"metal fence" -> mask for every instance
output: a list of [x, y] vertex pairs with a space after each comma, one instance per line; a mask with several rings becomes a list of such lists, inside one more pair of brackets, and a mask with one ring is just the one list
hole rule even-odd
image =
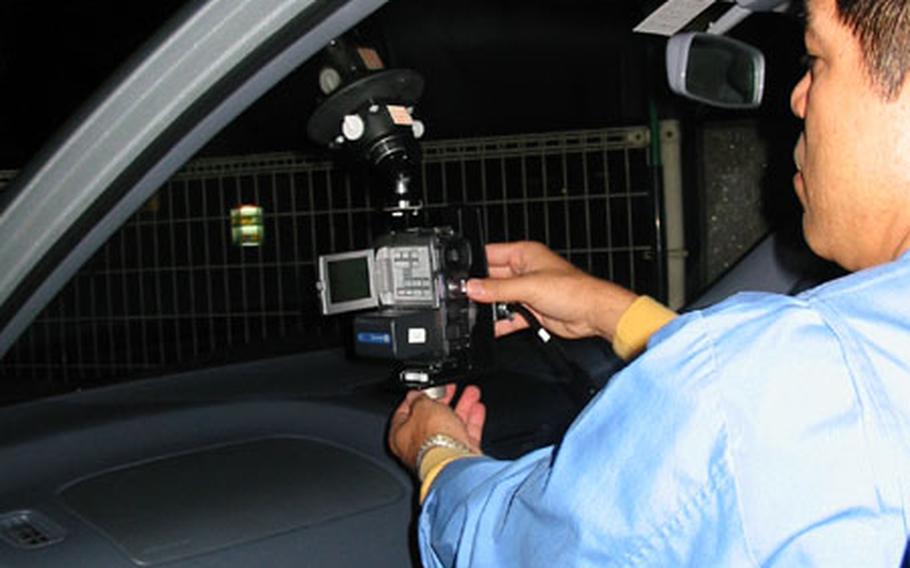
[[[321, 318], [315, 309], [315, 261], [319, 255], [370, 246], [371, 206], [369, 180], [364, 171], [343, 171], [335, 164], [288, 153], [225, 159], [200, 159], [185, 166], [110, 239], [36, 320], [1, 363], [0, 374], [5, 381], [43, 381], [61, 390], [189, 365], [203, 365], [244, 349], [261, 354], [263, 346], [285, 343], [304, 349], [331, 345], [339, 340], [331, 318]], [[458, 203], [480, 206], [489, 241], [531, 239], [543, 241], [585, 270], [648, 294], [658, 290], [656, 252], [660, 227], [655, 221], [648, 129], [640, 127], [442, 141], [423, 144], [423, 202], [432, 208]], [[229, 210], [244, 203], [262, 207], [265, 236], [259, 248], [232, 245]]]
[[16, 176], [17, 172], [16, 170], [0, 170], [0, 191]]

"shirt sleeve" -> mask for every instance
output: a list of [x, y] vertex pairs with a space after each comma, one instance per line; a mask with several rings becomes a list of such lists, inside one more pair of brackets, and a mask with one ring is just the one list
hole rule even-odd
[[613, 340], [613, 349], [618, 356], [625, 361], [631, 360], [643, 350], [652, 336], [669, 322], [678, 317], [676, 313], [648, 296], [639, 296], [618, 320], [615, 336]]
[[440, 472], [424, 504], [418, 526], [421, 555], [426, 566], [539, 566], [728, 565], [751, 564], [742, 530], [723, 414], [713, 391], [714, 375], [712, 348], [697, 313], [679, 319], [660, 334], [665, 340], [651, 342], [648, 352], [611, 381], [610, 385], [582, 412], [558, 446], [539, 450], [511, 463], [485, 458], [453, 461]]
[[[617, 355], [626, 362], [636, 357], [644, 349], [651, 337], [668, 323], [677, 317], [677, 313], [647, 296], [640, 296], [623, 314], [618, 322], [613, 344], [613, 348]], [[468, 456], [462, 455], [452, 455], [429, 462], [430, 466], [426, 468], [427, 473], [420, 475], [421, 482], [419, 494], [422, 503], [441, 470], [456, 460]]]

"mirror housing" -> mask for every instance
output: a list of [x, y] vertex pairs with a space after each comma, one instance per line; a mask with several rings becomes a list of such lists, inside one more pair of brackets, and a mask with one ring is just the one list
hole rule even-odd
[[717, 107], [735, 109], [756, 109], [761, 103], [764, 89], [765, 67], [764, 56], [758, 49], [748, 44], [725, 36], [695, 32], [673, 35], [668, 41], [666, 51], [666, 66], [669, 85], [672, 91], [685, 97]]

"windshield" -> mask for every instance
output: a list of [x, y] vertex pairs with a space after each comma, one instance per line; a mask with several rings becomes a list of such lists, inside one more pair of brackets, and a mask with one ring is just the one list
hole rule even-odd
[[[762, 110], [751, 115], [716, 113], [671, 97], [661, 77], [663, 40], [630, 32], [644, 14], [639, 2], [574, 2], [561, 6], [515, 8], [474, 1], [469, 7], [403, 1], [391, 3], [357, 27], [357, 36], [374, 47], [389, 67], [411, 68], [423, 76], [427, 87], [414, 112], [427, 124], [418, 176], [420, 197], [430, 211], [458, 204], [480, 208], [487, 241], [538, 239], [589, 272], [667, 301], [675, 292], [678, 305], [688, 289], [700, 287], [751, 246], [770, 224], [759, 215], [734, 217], [733, 224], [748, 228], [730, 238], [729, 225], [711, 225], [721, 208], [756, 199], [766, 174], [768, 145], [757, 119], [785, 131], [788, 120]], [[195, 157], [153, 193], [44, 310], [3, 359], [1, 375], [6, 403], [130, 379], [262, 357], [345, 345], [350, 318], [321, 316], [315, 286], [318, 255], [370, 247], [376, 238], [377, 209], [385, 190], [366, 167], [307, 139], [306, 122], [321, 100], [318, 88], [319, 59], [304, 64], [212, 140]], [[105, 20], [124, 34], [120, 45], [107, 51], [87, 37], [74, 60], [95, 61], [86, 51], [124, 57], [181, 2], [160, 3], [142, 25]], [[35, 144], [5, 149], [6, 168], [18, 169]], [[732, 242], [732, 252], [709, 266], [700, 250]], [[668, 280], [668, 262], [685, 263], [686, 249], [698, 263]], [[689, 244], [667, 240], [670, 233], [690, 236]], [[58, 106], [71, 109], [85, 88]], [[701, 149], [710, 159], [684, 162]], [[35, 131], [53, 131], [61, 117]], [[12, 3], [20, 11], [34, 10], [25, 3]], [[694, 189], [719, 184], [714, 193]], [[751, 155], [729, 151], [733, 143]], [[731, 186], [747, 188], [731, 196]]]

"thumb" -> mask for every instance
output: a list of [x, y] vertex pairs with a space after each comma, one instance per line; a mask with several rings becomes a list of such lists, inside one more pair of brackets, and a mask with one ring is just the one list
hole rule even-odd
[[490, 303], [497, 302], [501, 303], [510, 302], [532, 303], [535, 295], [535, 278], [532, 274], [509, 278], [498, 279], [500, 278], [472, 279], [467, 282], [467, 294], [473, 300], [480, 303]]
[[395, 410], [390, 420], [391, 428], [393, 431], [407, 421], [411, 414], [412, 406], [419, 396], [424, 396], [419, 391], [413, 390], [408, 392], [406, 396]]

